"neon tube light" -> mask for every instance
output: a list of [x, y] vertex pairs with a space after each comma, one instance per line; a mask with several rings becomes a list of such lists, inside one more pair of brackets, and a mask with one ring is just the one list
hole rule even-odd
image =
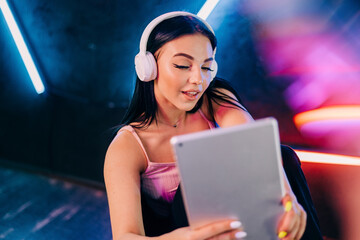
[[43, 93], [46, 90], [41, 79], [38, 71], [30, 54], [17, 24], [6, 0], [0, 0], [0, 8], [11, 33], [18, 49], [27, 70], [36, 91], [39, 94]]
[[360, 157], [342, 155], [325, 153], [321, 153], [308, 151], [299, 150], [295, 150], [295, 151], [299, 157], [301, 162], [317, 163], [330, 164], [343, 165], [360, 166]]
[[315, 122], [315, 121], [334, 120], [358, 119], [360, 120], [360, 105], [341, 105], [337, 106], [333, 106], [325, 107], [300, 113], [295, 116], [294, 118], [294, 122], [297, 127], [300, 127], [308, 123]]
[[207, 0], [197, 14], [197, 16], [201, 17], [202, 19], [206, 20], [207, 18], [216, 6], [218, 4], [219, 0]]

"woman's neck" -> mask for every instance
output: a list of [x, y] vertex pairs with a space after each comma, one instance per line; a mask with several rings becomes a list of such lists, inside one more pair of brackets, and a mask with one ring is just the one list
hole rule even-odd
[[156, 116], [157, 123], [160, 124], [170, 126], [176, 128], [183, 125], [185, 123], [186, 117], [186, 111], [175, 110], [167, 109], [166, 110], [162, 108], [159, 107]]

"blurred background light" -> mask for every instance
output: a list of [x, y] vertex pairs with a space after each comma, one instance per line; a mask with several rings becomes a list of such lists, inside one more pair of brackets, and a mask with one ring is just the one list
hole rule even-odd
[[[360, 59], [359, 55], [360, 47], [358, 39], [360, 18], [359, 5], [353, 1], [326, 2], [290, 0], [285, 2], [278, 0], [255, 0], [245, 4], [245, 12], [256, 21], [254, 34], [256, 42], [256, 48], [263, 62], [270, 81], [281, 90], [282, 99], [293, 114], [292, 119], [299, 135], [304, 140], [297, 145], [313, 147], [325, 152], [335, 152], [352, 156], [360, 156]], [[289, 135], [287, 130], [285, 135]]]
[[356, 166], [360, 166], [360, 157], [356, 157], [344, 155], [336, 154], [324, 153], [308, 151], [300, 150], [295, 150], [295, 151], [299, 157], [301, 162], [318, 163], [327, 164], [348, 165]]
[[339, 106], [333, 106], [325, 107], [304, 112], [299, 113], [294, 116], [294, 122], [298, 128], [300, 128], [305, 124], [317, 121], [336, 120], [340, 121], [344, 120], [348, 120], [351, 119], [356, 120], [356, 119], [360, 121], [360, 105], [343, 105]]

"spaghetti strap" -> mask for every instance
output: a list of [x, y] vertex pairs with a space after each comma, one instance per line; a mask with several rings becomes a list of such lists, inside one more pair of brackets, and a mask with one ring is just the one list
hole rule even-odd
[[[175, 163], [155, 163], [151, 162], [146, 151], [144, 146], [139, 136], [136, 132], [134, 128], [130, 125], [125, 125], [127, 126], [122, 127], [118, 132], [125, 130], [131, 133], [137, 141], [143, 152], [145, 156], [146, 160], [146, 168], [145, 172], [146, 172], [149, 166], [153, 164], [168, 165], [168, 164], [172, 165]], [[208, 125], [210, 130], [216, 128], [216, 125], [207, 119], [203, 112], [199, 109], [199, 113], [204, 120], [206, 121]]]
[[132, 126], [128, 125], [127, 125], [123, 127], [118, 131], [121, 132], [123, 130], [129, 131], [134, 137], [137, 141], [141, 148], [145, 156], [146, 160], [146, 170], [147, 168], [150, 164], [150, 160], [148, 156], [144, 146], [140, 138]]
[[202, 109], [197, 110], [199, 111], [199, 113], [201, 116], [207, 123], [210, 129], [210, 130], [216, 128], [216, 126], [213, 122], [209, 121], [202, 111], [200, 110]]

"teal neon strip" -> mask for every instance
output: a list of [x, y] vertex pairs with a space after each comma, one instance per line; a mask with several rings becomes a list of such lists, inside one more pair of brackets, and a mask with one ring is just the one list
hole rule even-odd
[[197, 16], [201, 17], [202, 19], [206, 20], [207, 18], [216, 6], [218, 4], [219, 0], [207, 0], [204, 4], [200, 10], [197, 14]]
[[6, 0], [0, 0], [0, 8], [11, 33], [27, 70], [36, 91], [39, 95], [45, 91], [45, 88], [42, 81], [38, 71], [30, 54], [17, 24]]

